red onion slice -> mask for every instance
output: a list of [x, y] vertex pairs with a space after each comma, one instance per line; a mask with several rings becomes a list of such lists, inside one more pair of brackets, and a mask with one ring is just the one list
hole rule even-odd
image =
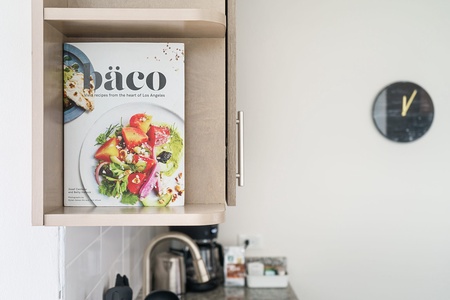
[[101, 183], [100, 174], [99, 174], [102, 167], [103, 166], [106, 164], [108, 164], [108, 162], [103, 162], [101, 163], [96, 167], [95, 172], [95, 178], [98, 185], [102, 184]]

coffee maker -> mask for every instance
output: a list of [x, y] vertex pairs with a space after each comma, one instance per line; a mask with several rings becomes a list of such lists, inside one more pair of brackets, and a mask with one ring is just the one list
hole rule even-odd
[[210, 279], [207, 283], [199, 283], [195, 275], [195, 271], [191, 255], [186, 246], [174, 240], [171, 245], [171, 251], [180, 254], [184, 256], [186, 275], [186, 290], [196, 292], [208, 291], [214, 289], [223, 283], [224, 276], [223, 269], [223, 250], [221, 245], [216, 242], [218, 234], [218, 225], [208, 225], [204, 226], [171, 226], [169, 231], [174, 231], [184, 233], [194, 240], [198, 247], [202, 258], [205, 263]]

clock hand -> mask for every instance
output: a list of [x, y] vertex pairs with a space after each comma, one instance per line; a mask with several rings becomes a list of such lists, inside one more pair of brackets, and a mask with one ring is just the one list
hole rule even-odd
[[417, 93], [417, 92], [416, 88], [411, 95], [407, 102], [406, 101], [406, 96], [404, 95], [402, 100], [402, 114], [401, 112], [402, 117], [405, 117]]
[[405, 110], [406, 112], [406, 107], [407, 99], [406, 95], [403, 95], [402, 100], [402, 110], [401, 114], [403, 117], [406, 113]]

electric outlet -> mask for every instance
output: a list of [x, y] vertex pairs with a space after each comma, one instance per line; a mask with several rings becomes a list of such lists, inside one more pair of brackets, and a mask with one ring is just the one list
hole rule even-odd
[[247, 249], [263, 249], [262, 234], [239, 234], [238, 237], [238, 245], [241, 246], [245, 246], [245, 242], [247, 239], [249, 243], [248, 244]]

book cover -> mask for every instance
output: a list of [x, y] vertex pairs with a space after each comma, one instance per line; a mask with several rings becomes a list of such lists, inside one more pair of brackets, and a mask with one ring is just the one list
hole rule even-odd
[[184, 206], [184, 144], [184, 95], [185, 91], [184, 70], [184, 44], [180, 43], [65, 43], [63, 56], [64, 92], [64, 206]]

